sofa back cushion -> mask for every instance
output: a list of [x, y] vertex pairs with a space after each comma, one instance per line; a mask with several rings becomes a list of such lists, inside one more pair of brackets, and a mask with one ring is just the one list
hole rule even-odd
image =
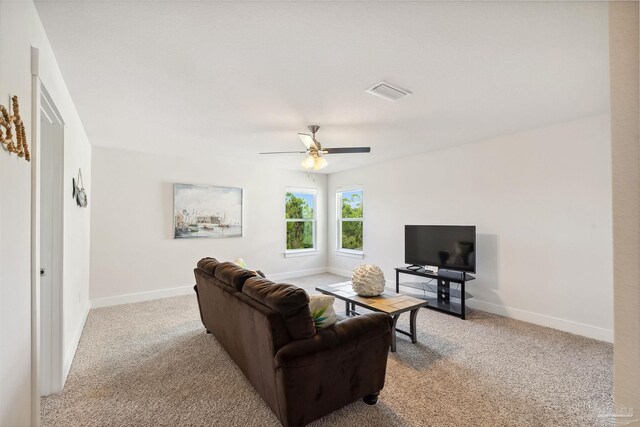
[[231, 262], [224, 262], [217, 264], [213, 273], [216, 278], [226, 284], [231, 286], [240, 292], [247, 279], [255, 276], [254, 272], [242, 268]]
[[259, 277], [252, 277], [246, 280], [242, 289], [242, 293], [246, 295], [281, 314], [291, 338], [296, 340], [301, 339], [308, 338], [314, 335], [316, 331], [309, 307], [309, 297], [304, 290], [295, 286], [286, 284], [276, 284], [266, 279]]
[[216, 268], [220, 263], [214, 258], [207, 257], [202, 259], [197, 263], [198, 270], [199, 269], [203, 271], [212, 276], [213, 276]]

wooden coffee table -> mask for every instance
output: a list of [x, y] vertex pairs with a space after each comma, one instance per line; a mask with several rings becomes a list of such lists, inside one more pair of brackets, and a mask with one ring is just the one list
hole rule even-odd
[[[323, 294], [333, 296], [346, 302], [346, 315], [360, 315], [355, 310], [356, 305], [372, 311], [385, 313], [391, 316], [393, 320], [392, 331], [391, 352], [396, 352], [396, 332], [401, 333], [411, 338], [412, 343], [417, 343], [416, 320], [417, 314], [420, 308], [427, 306], [428, 302], [420, 299], [397, 293], [385, 291], [380, 296], [368, 297], [360, 296], [352, 289], [351, 282], [345, 282], [336, 284], [316, 287], [315, 289]], [[410, 310], [410, 332], [395, 328], [399, 316]]]

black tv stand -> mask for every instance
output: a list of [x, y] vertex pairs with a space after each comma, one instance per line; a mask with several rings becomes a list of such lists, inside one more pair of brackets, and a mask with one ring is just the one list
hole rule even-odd
[[417, 271], [423, 269], [423, 267], [419, 265], [418, 265], [413, 264], [405, 268], [412, 271]]
[[[472, 311], [465, 305], [465, 300], [473, 296], [465, 291], [465, 283], [476, 278], [463, 272], [457, 272], [445, 270], [440, 270], [436, 273], [422, 268], [416, 270], [408, 267], [395, 268], [396, 274], [396, 292], [400, 293], [400, 286], [411, 289], [402, 293], [425, 300], [429, 302], [428, 308], [455, 316], [465, 320], [465, 315]], [[399, 278], [400, 274], [405, 274], [427, 278], [432, 280], [426, 282], [406, 282], [400, 283]], [[460, 284], [459, 289], [451, 289], [451, 283]], [[433, 279], [437, 281], [437, 284], [432, 284]]]

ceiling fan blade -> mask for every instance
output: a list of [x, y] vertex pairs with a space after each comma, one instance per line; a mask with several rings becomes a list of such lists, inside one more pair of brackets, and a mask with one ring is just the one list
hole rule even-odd
[[307, 149], [308, 149], [312, 148], [317, 149], [316, 143], [310, 135], [302, 133], [298, 133], [298, 135]]
[[305, 151], [279, 151], [277, 152], [262, 152], [258, 154], [304, 154], [307, 152]]
[[324, 148], [322, 149], [323, 153], [326, 152], [326, 154], [334, 154], [357, 153], [368, 153], [371, 151], [370, 147], [341, 147], [339, 148]]

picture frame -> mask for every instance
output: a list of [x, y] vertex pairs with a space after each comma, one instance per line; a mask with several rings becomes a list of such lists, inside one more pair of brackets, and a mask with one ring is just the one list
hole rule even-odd
[[243, 198], [244, 192], [242, 188], [195, 184], [173, 183], [173, 209], [174, 239], [205, 238], [231, 238], [243, 236]]

